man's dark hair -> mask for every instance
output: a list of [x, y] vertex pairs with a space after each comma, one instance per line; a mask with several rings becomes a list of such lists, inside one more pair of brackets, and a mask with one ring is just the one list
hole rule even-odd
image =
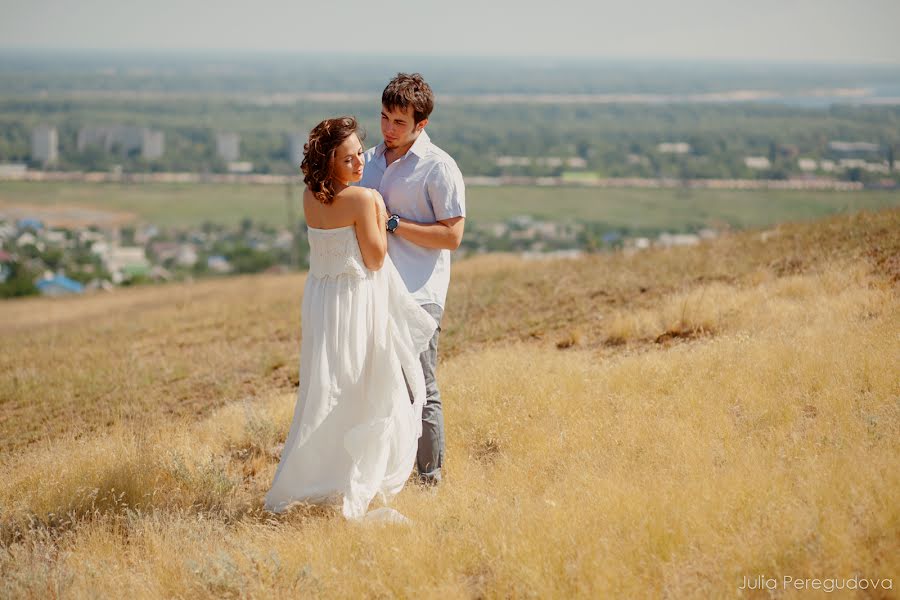
[[418, 123], [430, 116], [434, 106], [434, 96], [430, 87], [419, 73], [408, 74], [399, 72], [388, 84], [382, 93], [382, 105], [389, 109], [405, 111], [409, 106], [413, 106], [414, 123]]

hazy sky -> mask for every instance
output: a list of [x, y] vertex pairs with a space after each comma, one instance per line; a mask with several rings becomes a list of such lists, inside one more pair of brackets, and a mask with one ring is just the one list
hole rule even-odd
[[406, 3], [348, 0], [309, 3], [302, 0], [259, 0], [253, 3], [215, 0], [0, 0], [0, 48], [122, 48], [278, 50], [353, 53], [509, 56], [513, 55], [546, 56], [729, 59], [797, 61], [900, 63], [900, 0], [585, 0], [520, 1], [464, 0]]

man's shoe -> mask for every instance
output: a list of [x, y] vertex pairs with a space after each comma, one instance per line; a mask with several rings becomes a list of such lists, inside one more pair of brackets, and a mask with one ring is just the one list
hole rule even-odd
[[440, 473], [433, 475], [427, 475], [417, 474], [416, 478], [416, 482], [420, 485], [427, 487], [434, 487], [438, 486], [441, 482], [441, 477]]

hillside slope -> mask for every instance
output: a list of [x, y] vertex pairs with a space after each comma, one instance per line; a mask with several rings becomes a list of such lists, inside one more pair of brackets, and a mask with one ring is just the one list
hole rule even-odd
[[[30, 299], [4, 302], [0, 326], [0, 371], [10, 375], [0, 380], [0, 449], [8, 450], [68, 432], [101, 428], [112, 422], [201, 415], [225, 403], [293, 389], [297, 383], [303, 275], [262, 276], [117, 290], [116, 294], [60, 299]], [[872, 269], [873, 278], [896, 285], [900, 277], [900, 209], [833, 218], [810, 224], [783, 225], [769, 231], [737, 233], [697, 247], [647, 251], [629, 256], [622, 253], [591, 256], [578, 260], [528, 262], [515, 257], [485, 256], [455, 264], [441, 344], [442, 358], [514, 341], [531, 341], [542, 347], [579, 345], [607, 356], [662, 339], [711, 334], [716, 300], [709, 291], [751, 288], [773, 279], [819, 272], [831, 265], [860, 264]], [[665, 308], [667, 313], [654, 323], [646, 311]]]
[[356, 528], [327, 511], [310, 507], [276, 518], [260, 510], [293, 409], [300, 335], [299, 311], [303, 276], [264, 276], [129, 290], [109, 296], [6, 302], [0, 327], [0, 434], [0, 571], [4, 598], [53, 593], [66, 596], [207, 597], [257, 595], [494, 597], [499, 596], [734, 596], [744, 577], [847, 578], [896, 579], [900, 567], [900, 400], [900, 301], [900, 209], [732, 235], [698, 247], [596, 256], [570, 261], [526, 262], [514, 257], [484, 257], [455, 264], [439, 370], [448, 428], [446, 483], [435, 490], [408, 485], [394, 505], [416, 523], [411, 528]]

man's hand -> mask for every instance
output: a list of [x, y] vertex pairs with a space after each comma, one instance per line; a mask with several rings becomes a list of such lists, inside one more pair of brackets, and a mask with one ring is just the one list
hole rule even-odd
[[465, 217], [454, 217], [449, 219], [439, 221], [435, 223], [418, 223], [401, 218], [400, 224], [393, 234], [425, 248], [455, 250], [459, 247], [463, 236]]

